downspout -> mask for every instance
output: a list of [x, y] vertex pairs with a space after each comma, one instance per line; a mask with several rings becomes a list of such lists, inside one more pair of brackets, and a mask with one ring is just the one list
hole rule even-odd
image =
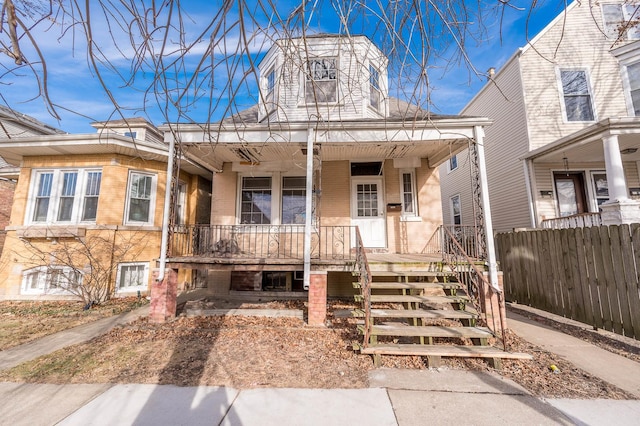
[[162, 227], [161, 246], [159, 273], [156, 282], [161, 282], [164, 280], [165, 274], [167, 251], [169, 232], [169, 221], [170, 219], [169, 214], [171, 198], [171, 184], [173, 177], [173, 166], [175, 146], [175, 137], [173, 134], [169, 142], [169, 155], [167, 167], [167, 176], [165, 190], [164, 206]]
[[475, 126], [474, 130], [478, 160], [479, 176], [481, 192], [481, 202], [483, 211], [486, 239], [487, 261], [489, 270], [490, 286], [498, 293], [502, 293], [498, 283], [497, 262], [496, 257], [491, 214], [488, 189], [486, 164], [484, 150], [484, 129], [480, 126]]
[[304, 268], [303, 289], [309, 290], [311, 266], [311, 239], [313, 207], [312, 201], [313, 199], [313, 159], [314, 155], [313, 150], [313, 144], [315, 136], [314, 127], [309, 127], [307, 135], [307, 148], [306, 181], [305, 226], [304, 249]]
[[532, 186], [531, 181], [531, 160], [525, 159], [523, 163], [525, 180], [526, 189], [529, 206], [529, 210], [531, 225], [532, 228], [537, 228], [537, 218], [536, 207], [534, 203], [534, 195]]

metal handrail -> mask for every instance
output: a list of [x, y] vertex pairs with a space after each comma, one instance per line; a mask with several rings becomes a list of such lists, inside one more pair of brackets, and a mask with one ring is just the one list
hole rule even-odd
[[371, 290], [370, 285], [372, 280], [372, 276], [362, 238], [358, 227], [355, 227], [356, 259], [355, 265], [359, 274], [359, 280], [362, 296], [362, 303], [365, 314], [364, 340], [363, 347], [365, 348], [369, 346], [371, 318]]
[[[506, 321], [504, 317], [504, 313], [501, 307], [504, 302], [504, 295], [502, 291], [497, 291], [486, 278], [484, 273], [477, 267], [478, 259], [473, 259], [467, 253], [451, 231], [447, 227], [442, 226], [443, 231], [451, 243], [446, 246], [443, 243], [443, 259], [455, 274], [460, 282], [466, 284], [466, 290], [476, 310], [485, 313], [484, 320], [486, 324], [486, 312], [483, 311], [480, 301], [480, 284], [482, 283], [484, 289], [490, 289], [492, 293], [497, 295], [498, 301], [498, 313], [504, 349], [507, 350]], [[460, 265], [468, 266], [469, 269], [463, 272], [458, 270]], [[495, 319], [495, 312], [493, 312], [493, 304], [489, 303], [493, 318]], [[491, 330], [492, 334], [497, 337], [495, 331]]]

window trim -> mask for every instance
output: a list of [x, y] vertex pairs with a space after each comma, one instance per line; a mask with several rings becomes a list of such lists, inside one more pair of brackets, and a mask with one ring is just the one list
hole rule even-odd
[[[238, 226], [277, 226], [281, 225], [288, 226], [304, 226], [304, 224], [282, 224], [282, 200], [283, 182], [285, 177], [296, 177], [305, 179], [306, 183], [306, 176], [291, 172], [266, 172], [262, 173], [238, 173], [236, 200], [236, 216], [235, 221]], [[243, 177], [264, 178], [271, 178], [271, 220], [269, 224], [245, 224], [241, 223], [242, 215], [242, 199]], [[306, 195], [306, 184], [305, 186], [305, 197]]]
[[[319, 56], [306, 59], [306, 68], [303, 79], [304, 88], [303, 97], [303, 105], [309, 105], [317, 104], [320, 105], [334, 105], [339, 103], [339, 64], [339, 58], [336, 56]], [[308, 85], [315, 81], [331, 81], [335, 80], [335, 100], [321, 102], [316, 99], [310, 102], [307, 101], [307, 91]], [[312, 61], [320, 61], [323, 60], [333, 60], [335, 63], [335, 79], [330, 79], [316, 80], [312, 78], [312, 73], [310, 65]]]
[[[462, 206], [460, 193], [452, 195], [449, 199], [450, 210], [451, 216], [451, 225], [462, 225]], [[459, 209], [460, 210], [458, 215], [459, 217], [459, 223], [455, 223], [455, 216], [456, 218], [453, 200], [456, 198], [458, 199]]]
[[[399, 170], [400, 191], [401, 203], [401, 216], [405, 218], [411, 218], [419, 216], [419, 210], [416, 187], [416, 182], [415, 169], [405, 168]], [[413, 208], [414, 212], [406, 212], [405, 209], [404, 197], [405, 193], [404, 188], [404, 177], [405, 173], [410, 175], [411, 191], [411, 195]]]
[[[622, 82], [625, 101], [625, 105], [627, 109], [627, 113], [632, 117], [640, 117], [640, 104], [638, 105], [639, 115], [635, 111], [636, 109], [633, 103], [633, 98], [631, 94], [631, 87], [629, 75], [628, 70], [629, 67], [635, 65], [640, 65], [640, 57], [636, 56], [629, 60], [620, 61], [620, 70]], [[635, 90], [640, 90], [640, 86], [639, 88]]]
[[[155, 173], [137, 170], [129, 170], [127, 184], [127, 190], [125, 195], [126, 199], [125, 204], [125, 208], [123, 220], [123, 224], [126, 225], [138, 226], [153, 225], [155, 217], [158, 177], [157, 173]], [[151, 177], [152, 181], [151, 182], [149, 206], [149, 212], [147, 221], [134, 221], [129, 219], [130, 209], [131, 192], [132, 180], [134, 175], [139, 175]]]
[[[56, 288], [52, 289], [49, 287], [51, 283], [47, 281], [50, 274], [50, 271], [57, 270], [62, 270], [64, 275], [65, 274], [75, 271], [80, 277], [81, 286], [83, 281], [83, 273], [68, 266], [56, 266], [52, 265], [50, 266], [39, 266], [27, 269], [22, 271], [22, 276], [20, 290], [20, 295], [72, 295], [73, 293], [66, 289]], [[43, 281], [41, 289], [39, 284], [37, 289], [32, 289], [27, 286], [27, 281], [29, 276], [34, 274], [38, 275], [38, 281]], [[44, 278], [39, 276], [44, 274]]]
[[[451, 156], [447, 162], [447, 173], [450, 173], [458, 169], [459, 166], [457, 158], [457, 154], [455, 154]], [[455, 167], [452, 166], [452, 159], [454, 159], [455, 157]]]
[[[591, 83], [590, 72], [590, 67], [556, 67], [556, 79], [558, 87], [560, 99], [560, 105], [564, 123], [567, 124], [593, 123], [598, 121], [597, 112], [595, 105], [595, 97], [593, 91], [593, 87]], [[587, 87], [591, 110], [593, 116], [593, 120], [569, 120], [565, 102], [565, 95], [562, 80], [562, 71], [580, 71], [584, 72], [586, 81]]]
[[[148, 262], [123, 262], [118, 264], [117, 272], [116, 274], [115, 291], [120, 294], [141, 291], [148, 291], [149, 287], [149, 270], [150, 270]], [[121, 280], [123, 271], [123, 267], [129, 267], [132, 266], [144, 266], [143, 279], [143, 283], [147, 283], [140, 285], [136, 286], [122, 287], [120, 285]]]
[[[29, 192], [24, 220], [25, 225], [63, 225], [86, 224], [96, 223], [96, 219], [83, 220], [87, 187], [89, 180], [88, 178], [90, 173], [100, 173], [100, 186], [97, 197], [99, 206], [100, 194], [102, 183], [102, 168], [98, 167], [78, 168], [65, 167], [61, 168], [34, 168], [31, 173]], [[64, 187], [64, 177], [66, 173], [76, 173], [76, 178], [71, 215], [70, 220], [60, 220], [59, 218], [61, 203], [63, 196], [62, 192]], [[35, 216], [38, 197], [37, 193], [40, 187], [40, 176], [46, 174], [51, 174], [51, 188], [48, 197], [46, 220], [35, 220]], [[97, 217], [98, 207], [96, 207], [96, 215]]]

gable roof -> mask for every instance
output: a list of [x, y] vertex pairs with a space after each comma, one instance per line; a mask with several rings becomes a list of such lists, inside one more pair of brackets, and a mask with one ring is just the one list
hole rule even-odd
[[[66, 132], [46, 124], [28, 115], [19, 112], [10, 108], [0, 105], [0, 138], [5, 138], [10, 139], [16, 137], [31, 136], [35, 134], [47, 134], [51, 135], [56, 134], [65, 134]], [[9, 129], [3, 124], [11, 123], [26, 130], [18, 134], [9, 132]]]

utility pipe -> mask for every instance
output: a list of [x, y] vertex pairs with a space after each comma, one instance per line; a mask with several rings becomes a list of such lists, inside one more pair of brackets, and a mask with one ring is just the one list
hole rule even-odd
[[169, 222], [170, 218], [169, 216], [171, 197], [171, 184], [173, 177], [173, 167], [175, 147], [175, 136], [172, 134], [169, 143], [169, 155], [167, 169], [167, 176], [165, 188], [164, 211], [162, 226], [162, 228], [160, 262], [160, 270], [155, 282], [163, 282], [165, 275], [166, 261], [169, 232]]

